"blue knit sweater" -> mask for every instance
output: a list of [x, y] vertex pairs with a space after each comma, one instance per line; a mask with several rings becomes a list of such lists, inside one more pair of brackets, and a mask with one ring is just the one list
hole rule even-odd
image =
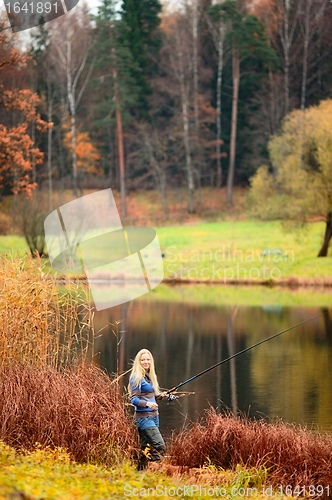
[[[147, 406], [147, 402], [156, 402], [156, 397], [153, 386], [147, 374], [142, 378], [140, 386], [134, 385], [134, 381], [133, 377], [130, 378], [131, 394], [131, 402], [135, 407], [136, 412], [135, 415], [136, 418], [140, 418], [148, 416], [158, 416], [158, 410], [153, 410]], [[158, 394], [157, 397], [158, 400]]]

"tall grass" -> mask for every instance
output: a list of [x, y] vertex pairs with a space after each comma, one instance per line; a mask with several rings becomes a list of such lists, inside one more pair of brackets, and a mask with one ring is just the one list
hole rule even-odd
[[0, 439], [17, 449], [33, 449], [37, 441], [43, 447], [61, 447], [66, 449], [75, 461], [90, 461], [107, 465], [114, 464], [132, 456], [137, 446], [133, 420], [128, 416], [117, 383], [112, 381], [101, 369], [90, 365], [79, 367], [75, 373], [69, 367], [60, 372], [51, 367], [42, 369], [17, 363], [13, 363], [0, 369]]
[[0, 439], [17, 449], [32, 449], [37, 441], [43, 447], [62, 447], [68, 450], [72, 458], [78, 461], [93, 461], [112, 464], [132, 455], [137, 446], [132, 417], [129, 417], [116, 379], [112, 379], [92, 363], [94, 358], [94, 341], [93, 310], [90, 304], [88, 289], [67, 279], [64, 287], [60, 288], [55, 279], [43, 271], [40, 259], [12, 257], [0, 257]]
[[93, 318], [93, 312], [89, 300], [89, 289], [77, 284], [73, 284], [68, 277], [64, 290], [60, 288], [55, 278], [43, 272], [40, 259], [33, 259], [28, 256], [23, 258], [10, 256], [1, 256], [0, 264], [0, 366], [14, 361], [18, 361], [45, 368], [49, 366], [58, 368], [93, 358], [93, 343], [94, 339]]
[[265, 466], [268, 470], [268, 480], [271, 485], [290, 485], [294, 489], [297, 485], [309, 487], [311, 485], [331, 486], [332, 470], [332, 436], [323, 436], [312, 433], [305, 429], [282, 423], [273, 424], [262, 421], [252, 421], [221, 415], [210, 409], [207, 413], [205, 422], [197, 422], [189, 429], [185, 429], [173, 437], [168, 450], [173, 465], [191, 467], [202, 467], [207, 461], [218, 467], [235, 469], [239, 463], [251, 468], [258, 469]]

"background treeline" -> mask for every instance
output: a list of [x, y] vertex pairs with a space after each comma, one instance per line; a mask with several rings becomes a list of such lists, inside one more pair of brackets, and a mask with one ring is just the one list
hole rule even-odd
[[331, 96], [332, 66], [330, 55], [332, 48], [332, 7], [329, 0], [226, 0], [215, 3], [210, 0], [189, 0], [171, 9], [161, 5], [160, 0], [102, 0], [97, 16], [92, 16], [84, 3], [60, 19], [34, 29], [29, 42], [21, 49], [2, 22], [0, 34], [1, 57], [0, 120], [0, 175], [1, 195], [31, 189], [37, 185], [49, 190], [49, 208], [52, 209], [52, 192], [56, 189], [73, 188], [76, 195], [85, 187], [96, 188], [112, 187], [122, 191], [122, 214], [125, 215], [125, 193], [132, 189], [155, 188], [160, 192], [163, 208], [167, 214], [167, 189], [186, 185], [188, 189], [188, 212], [195, 211], [194, 192], [204, 186], [227, 186], [227, 202], [231, 206], [233, 184], [245, 184], [262, 164], [269, 165], [268, 139], [280, 131], [283, 117], [296, 108], [304, 109]]

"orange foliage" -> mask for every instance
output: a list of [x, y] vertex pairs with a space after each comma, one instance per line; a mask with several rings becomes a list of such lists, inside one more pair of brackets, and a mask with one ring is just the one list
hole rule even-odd
[[256, 15], [260, 20], [264, 22], [268, 30], [268, 35], [273, 36], [277, 32], [278, 26], [278, 18], [282, 17], [282, 13], [278, 7], [277, 0], [247, 0], [246, 4], [248, 11], [252, 14]]
[[[20, 124], [10, 128], [0, 123], [0, 188], [5, 182], [10, 182], [14, 195], [21, 191], [25, 191], [31, 197], [32, 191], [37, 185], [31, 182], [29, 173], [32, 169], [32, 157], [37, 164], [43, 160], [43, 154], [34, 145], [27, 131], [28, 123], [34, 122], [37, 128], [44, 132], [50, 125], [40, 119], [40, 115], [36, 113], [36, 108], [40, 101], [38, 95], [33, 93], [30, 89], [5, 89], [3, 85], [0, 85], [0, 107], [11, 113], [18, 113], [20, 118]], [[14, 43], [12, 35], [5, 29], [5, 25], [2, 19], [0, 19], [0, 78], [4, 76], [8, 66], [13, 67], [17, 70], [21, 69], [25, 67], [27, 58], [14, 47]]]
[[[95, 147], [92, 143], [90, 139], [89, 132], [77, 132], [76, 143], [77, 165], [80, 170], [90, 174], [103, 175], [103, 170], [96, 165], [100, 159], [100, 155]], [[72, 133], [70, 129], [65, 135], [64, 141], [66, 146], [72, 154], [73, 149], [72, 146]], [[69, 126], [67, 123], [64, 128], [68, 130]]]

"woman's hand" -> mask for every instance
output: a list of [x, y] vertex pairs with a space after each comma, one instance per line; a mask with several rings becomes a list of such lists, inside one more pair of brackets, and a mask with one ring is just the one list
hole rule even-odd
[[168, 396], [167, 392], [165, 391], [161, 393], [160, 392], [160, 396], [163, 398], [167, 398]]
[[153, 410], [159, 409], [158, 408], [158, 404], [154, 402], [148, 402], [147, 401], [146, 406], [152, 409]]

